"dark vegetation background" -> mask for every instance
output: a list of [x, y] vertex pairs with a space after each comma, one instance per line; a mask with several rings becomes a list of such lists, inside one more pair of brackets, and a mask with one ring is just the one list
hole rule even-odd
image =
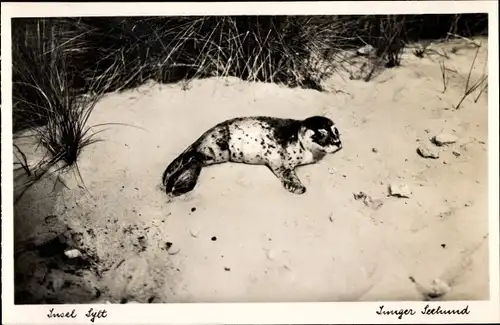
[[402, 44], [421, 40], [447, 38], [449, 32], [467, 37], [487, 33], [487, 14], [466, 14], [462, 15], [344, 16], [245, 16], [211, 17], [107, 17], [85, 18], [26, 18], [12, 20], [13, 96], [14, 131], [36, 124], [43, 124], [47, 122], [46, 110], [48, 93], [55, 91], [54, 79], [63, 78], [56, 83], [60, 86], [69, 88], [66, 95], [71, 96], [92, 92], [97, 93], [121, 90], [137, 86], [150, 79], [163, 83], [174, 82], [187, 78], [201, 78], [218, 75], [233, 76], [248, 80], [257, 80], [318, 89], [320, 71], [306, 64], [312, 53], [321, 59], [335, 61], [337, 52], [369, 44], [375, 47], [378, 55], [386, 55], [385, 51], [399, 51]]

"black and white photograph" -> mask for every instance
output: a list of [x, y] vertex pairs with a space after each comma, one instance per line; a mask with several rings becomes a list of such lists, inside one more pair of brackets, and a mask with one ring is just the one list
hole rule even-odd
[[[476, 12], [383, 14], [284, 14], [280, 13], [181, 15], [123, 13], [111, 2], [117, 14], [84, 14], [2, 18], [2, 260], [6, 255], [4, 234], [10, 230], [13, 264], [1, 263], [13, 274], [13, 305], [53, 305], [45, 317], [61, 318], [76, 305], [223, 303], [352, 303], [377, 302], [375, 310], [397, 320], [398, 312], [383, 306], [385, 302], [419, 302], [418, 314], [425, 304], [498, 300], [498, 292], [492, 292], [491, 249], [498, 255], [498, 230], [491, 227], [491, 192], [498, 189], [498, 179], [491, 173], [489, 158], [498, 156], [498, 146], [489, 135], [498, 133], [498, 103], [489, 103], [489, 82], [499, 73], [489, 68], [499, 52], [492, 54], [490, 19], [487, 8]], [[460, 308], [440, 306], [442, 317], [468, 314], [471, 309], [464, 304]], [[496, 124], [492, 124], [491, 109], [496, 110]], [[4, 38], [10, 38], [10, 48], [4, 48]]]

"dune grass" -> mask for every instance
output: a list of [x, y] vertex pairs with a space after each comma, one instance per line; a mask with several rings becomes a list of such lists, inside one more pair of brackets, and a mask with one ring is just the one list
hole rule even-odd
[[[465, 19], [459, 15], [413, 15], [409, 16], [251, 16], [191, 17], [126, 17], [14, 19], [12, 25], [13, 88], [13, 115], [14, 131], [30, 129], [40, 145], [46, 149], [48, 156], [36, 166], [37, 172], [31, 171], [32, 166], [17, 146], [17, 156], [22, 166], [34, 182], [55, 166], [61, 166], [55, 170], [75, 167], [81, 150], [97, 141], [95, 127], [87, 125], [88, 119], [98, 100], [107, 92], [118, 91], [138, 86], [151, 79], [163, 83], [182, 81], [188, 83], [190, 79], [217, 76], [234, 76], [245, 80], [281, 83], [291, 87], [301, 87], [321, 90], [321, 80], [340, 69], [346, 59], [345, 52], [369, 44], [375, 48], [377, 58], [363, 79], [369, 81], [379, 68], [399, 66], [402, 51], [406, 43], [430, 33], [436, 34], [436, 26], [441, 26], [438, 37], [473, 29], [467, 36], [478, 31], [487, 19], [487, 15], [471, 15]], [[471, 25], [470, 21], [483, 22], [479, 27]]]

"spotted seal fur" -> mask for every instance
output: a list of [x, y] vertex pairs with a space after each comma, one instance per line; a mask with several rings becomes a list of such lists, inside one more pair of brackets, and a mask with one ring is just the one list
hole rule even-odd
[[232, 118], [222, 122], [209, 129], [170, 163], [163, 173], [162, 182], [168, 195], [173, 197], [182, 195], [193, 190], [197, 182], [202, 167], [227, 162], [241, 163], [267, 166], [281, 182], [284, 188], [292, 193], [303, 194], [307, 188], [302, 184], [295, 172], [296, 167], [315, 163], [321, 160], [327, 154], [334, 153], [342, 148], [339, 132], [332, 120], [321, 116], [314, 116], [301, 120], [262, 116]]

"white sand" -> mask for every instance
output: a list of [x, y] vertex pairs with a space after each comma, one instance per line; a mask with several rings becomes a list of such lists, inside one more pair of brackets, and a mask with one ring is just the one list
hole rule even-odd
[[[113, 126], [97, 136], [103, 141], [86, 148], [80, 157], [79, 166], [89, 194], [65, 176], [69, 189], [58, 185], [52, 199], [36, 197], [51, 192], [53, 181], [41, 182], [16, 207], [16, 244], [22, 248], [33, 238], [39, 242], [63, 232], [76, 232], [85, 253], [98, 257], [99, 279], [88, 270], [81, 275], [50, 275], [58, 279], [71, 276], [66, 287], [59, 283], [58, 293], [48, 293], [35, 280], [23, 282], [23, 287], [37, 297], [57, 296], [65, 302], [85, 302], [99, 289], [101, 300], [118, 301], [123, 298], [136, 301], [177, 302], [350, 301], [391, 300], [423, 300], [421, 289], [408, 278], [412, 277], [424, 287], [438, 277], [452, 288], [443, 300], [488, 299], [487, 133], [488, 111], [486, 94], [474, 104], [472, 95], [457, 112], [451, 108], [460, 98], [475, 49], [463, 49], [446, 61], [451, 79], [447, 91], [443, 93], [438, 57], [418, 59], [411, 52], [404, 57], [402, 67], [386, 70], [371, 82], [348, 80], [337, 76], [325, 82], [331, 92], [291, 89], [273, 84], [243, 82], [236, 79], [211, 79], [194, 81], [186, 91], [179, 85], [151, 84], [119, 94], [109, 94], [96, 107], [89, 123], [125, 123], [140, 127]], [[308, 191], [302, 196], [289, 194], [266, 167], [235, 164], [223, 164], [203, 169], [195, 191], [170, 203], [159, 187], [162, 173], [169, 163], [210, 126], [233, 116], [267, 115], [300, 119], [317, 114], [329, 116], [338, 125], [345, 149], [317, 164], [299, 168], [298, 174]], [[424, 159], [415, 152], [418, 146], [441, 132], [458, 136], [457, 143], [440, 148], [440, 159]], [[396, 182], [405, 184], [413, 191], [410, 198], [388, 197], [388, 185]], [[379, 209], [370, 208], [352, 195], [361, 191], [384, 203]], [[487, 47], [482, 46], [471, 78], [476, 81], [483, 72]], [[169, 241], [181, 251], [170, 256], [164, 247]], [[18, 260], [19, 265], [33, 265], [26, 252]], [[57, 217], [48, 223], [43, 220], [51, 213]], [[34, 274], [33, 279], [43, 278], [44, 274]]]

